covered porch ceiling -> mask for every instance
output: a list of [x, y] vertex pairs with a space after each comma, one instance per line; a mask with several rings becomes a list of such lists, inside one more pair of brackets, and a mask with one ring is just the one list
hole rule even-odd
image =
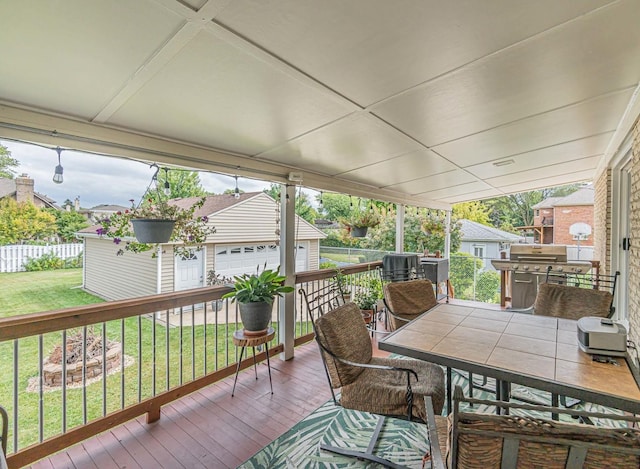
[[286, 183], [290, 172], [300, 172], [305, 186], [402, 203], [446, 209], [453, 203], [591, 180], [614, 154], [640, 112], [637, 87], [640, 81], [640, 2], [636, 0], [489, 0], [400, 0], [177, 0], [41, 1], [7, 0], [0, 2], [0, 40], [3, 62], [0, 74], [0, 137], [129, 157]]

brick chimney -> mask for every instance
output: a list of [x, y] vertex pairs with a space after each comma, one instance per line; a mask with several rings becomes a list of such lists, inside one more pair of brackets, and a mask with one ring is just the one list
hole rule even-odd
[[28, 177], [27, 173], [23, 173], [15, 179], [16, 189], [16, 201], [19, 203], [25, 202], [29, 202], [34, 203], [34, 180]]

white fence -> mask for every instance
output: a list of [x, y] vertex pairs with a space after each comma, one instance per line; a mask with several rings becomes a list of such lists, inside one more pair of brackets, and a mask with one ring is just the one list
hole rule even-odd
[[45, 254], [53, 254], [62, 259], [66, 259], [76, 257], [82, 252], [83, 243], [75, 243], [73, 244], [63, 244], [39, 246], [37, 245], [10, 245], [0, 246], [0, 272], [13, 272], [26, 271], [23, 264], [30, 258], [39, 258]]

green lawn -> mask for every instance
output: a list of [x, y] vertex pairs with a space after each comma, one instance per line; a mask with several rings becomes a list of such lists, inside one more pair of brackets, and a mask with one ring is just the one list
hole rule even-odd
[[82, 291], [80, 287], [82, 283], [82, 269], [59, 270], [35, 272], [0, 273], [0, 306], [0, 317], [5, 317], [37, 312], [47, 311], [102, 302], [100, 298]]

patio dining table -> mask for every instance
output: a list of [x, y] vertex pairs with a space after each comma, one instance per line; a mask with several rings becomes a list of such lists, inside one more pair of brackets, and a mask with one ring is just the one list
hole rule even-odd
[[379, 349], [446, 366], [448, 370], [447, 391], [447, 403], [450, 410], [451, 386], [450, 369], [458, 369], [494, 378], [500, 383], [498, 397], [507, 400], [510, 382], [550, 392], [554, 395], [563, 395], [637, 414], [640, 413], [640, 389], [625, 357], [616, 357], [615, 363], [594, 361], [592, 356], [579, 349], [577, 334], [577, 321], [498, 310], [491, 310], [474, 307], [448, 304], [439, 304], [378, 342]]

